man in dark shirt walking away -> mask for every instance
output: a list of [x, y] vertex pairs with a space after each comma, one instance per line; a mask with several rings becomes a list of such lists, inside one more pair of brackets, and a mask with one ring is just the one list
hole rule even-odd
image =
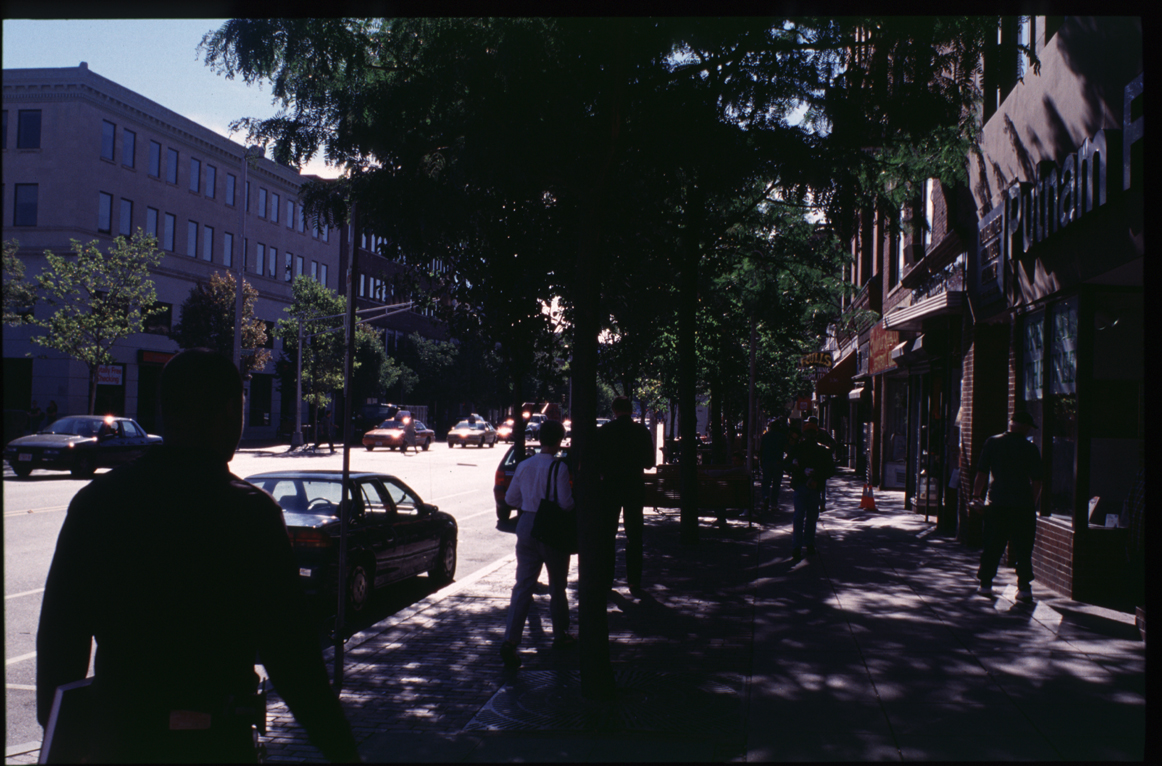
[[791, 465], [790, 485], [794, 492], [794, 509], [792, 539], [792, 562], [797, 563], [802, 559], [802, 547], [805, 543], [807, 556], [815, 553], [814, 541], [820, 505], [820, 499], [826, 479], [833, 473], [833, 463], [828, 450], [820, 445], [817, 440], [818, 429], [804, 428], [800, 440], [787, 452], [787, 458]]
[[1014, 413], [1007, 432], [987, 438], [980, 456], [974, 483], [971, 509], [980, 510], [987, 482], [988, 488], [988, 505], [984, 506], [983, 545], [978, 573], [980, 592], [987, 595], [992, 593], [992, 584], [1007, 542], [1010, 554], [1010, 561], [1016, 568], [1018, 583], [1017, 600], [1032, 603], [1031, 582], [1034, 578], [1032, 560], [1036, 526], [1036, 506], [1040, 498], [1042, 479], [1042, 465], [1039, 449], [1027, 439], [1028, 434], [1036, 425], [1031, 415], [1023, 411]]
[[39, 723], [47, 725], [56, 687], [86, 677], [92, 639], [97, 641], [92, 694], [96, 703], [89, 754], [94, 762], [256, 762], [252, 723], [263, 714], [254, 666], [257, 655], [282, 698], [326, 757], [336, 761], [359, 760], [352, 733], [329, 682], [315, 632], [303, 617], [307, 610], [282, 512], [270, 496], [228, 472], [242, 432], [243, 396], [241, 376], [228, 358], [201, 348], [178, 353], [162, 370], [161, 385], [164, 444], [130, 464], [98, 477], [74, 497], [61, 530], [45, 588], [37, 640], [37, 698]]
[[655, 467], [654, 446], [647, 427], [632, 420], [632, 405], [626, 396], [618, 396], [612, 403], [614, 419], [597, 430], [594, 450], [601, 479], [601, 501], [606, 516], [607, 532], [604, 538], [604, 551], [609, 587], [612, 587], [615, 560], [615, 543], [619, 518], [624, 510], [625, 549], [627, 582], [630, 588], [635, 590], [641, 587], [643, 563], [643, 541], [644, 470]]

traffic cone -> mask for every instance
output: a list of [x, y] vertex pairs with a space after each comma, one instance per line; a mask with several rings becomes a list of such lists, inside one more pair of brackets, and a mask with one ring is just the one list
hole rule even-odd
[[860, 509], [877, 510], [875, 504], [873, 491], [870, 484], [865, 484], [862, 497], [859, 506]]

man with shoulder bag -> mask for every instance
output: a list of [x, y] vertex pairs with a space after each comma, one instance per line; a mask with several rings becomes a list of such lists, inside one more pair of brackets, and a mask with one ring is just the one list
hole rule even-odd
[[517, 542], [516, 548], [517, 564], [516, 579], [508, 609], [505, 636], [500, 653], [505, 665], [511, 669], [522, 665], [517, 651], [542, 565], [548, 569], [550, 596], [550, 612], [554, 635], [553, 648], [563, 648], [575, 645], [576, 639], [568, 632], [570, 619], [566, 590], [570, 551], [555, 547], [536, 537], [537, 517], [544, 500], [555, 498], [560, 510], [569, 511], [574, 508], [568, 465], [554, 458], [564, 437], [564, 426], [556, 421], [545, 421], [540, 428], [541, 452], [519, 462], [504, 500], [520, 510], [516, 528]]

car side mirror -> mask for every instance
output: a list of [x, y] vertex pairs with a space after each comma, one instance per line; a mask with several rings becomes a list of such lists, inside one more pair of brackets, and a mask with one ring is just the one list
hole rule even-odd
[[439, 511], [438, 506], [432, 504], [426, 503], [421, 503], [419, 507], [419, 512], [426, 515], [433, 514]]

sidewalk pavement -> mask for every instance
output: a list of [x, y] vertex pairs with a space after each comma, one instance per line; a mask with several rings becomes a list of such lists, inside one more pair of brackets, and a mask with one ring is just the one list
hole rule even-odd
[[[1145, 648], [1131, 615], [1074, 602], [1034, 583], [1035, 604], [1017, 604], [1014, 571], [1002, 566], [992, 598], [976, 594], [977, 552], [935, 533], [934, 524], [902, 507], [903, 493], [878, 492], [875, 511], [859, 509], [862, 484], [847, 472], [830, 481], [827, 511], [820, 516], [815, 554], [792, 566], [790, 555], [791, 496], [784, 484], [780, 506], [752, 526], [735, 519], [722, 529], [704, 517], [697, 546], [680, 544], [677, 511], [646, 512], [644, 590], [637, 596], [626, 590], [619, 535], [618, 579], [609, 601], [612, 657], [618, 683], [617, 700], [603, 703], [581, 698], [576, 649], [552, 650], [547, 595], [536, 595], [525, 633], [520, 670], [505, 670], [498, 652], [516, 561], [510, 555], [349, 640], [342, 699], [367, 762], [1033, 760], [1142, 760], [1145, 756]], [[268, 706], [268, 758], [273, 761], [322, 760], [274, 693]], [[572, 613], [576, 620], [576, 556], [570, 573]]]

